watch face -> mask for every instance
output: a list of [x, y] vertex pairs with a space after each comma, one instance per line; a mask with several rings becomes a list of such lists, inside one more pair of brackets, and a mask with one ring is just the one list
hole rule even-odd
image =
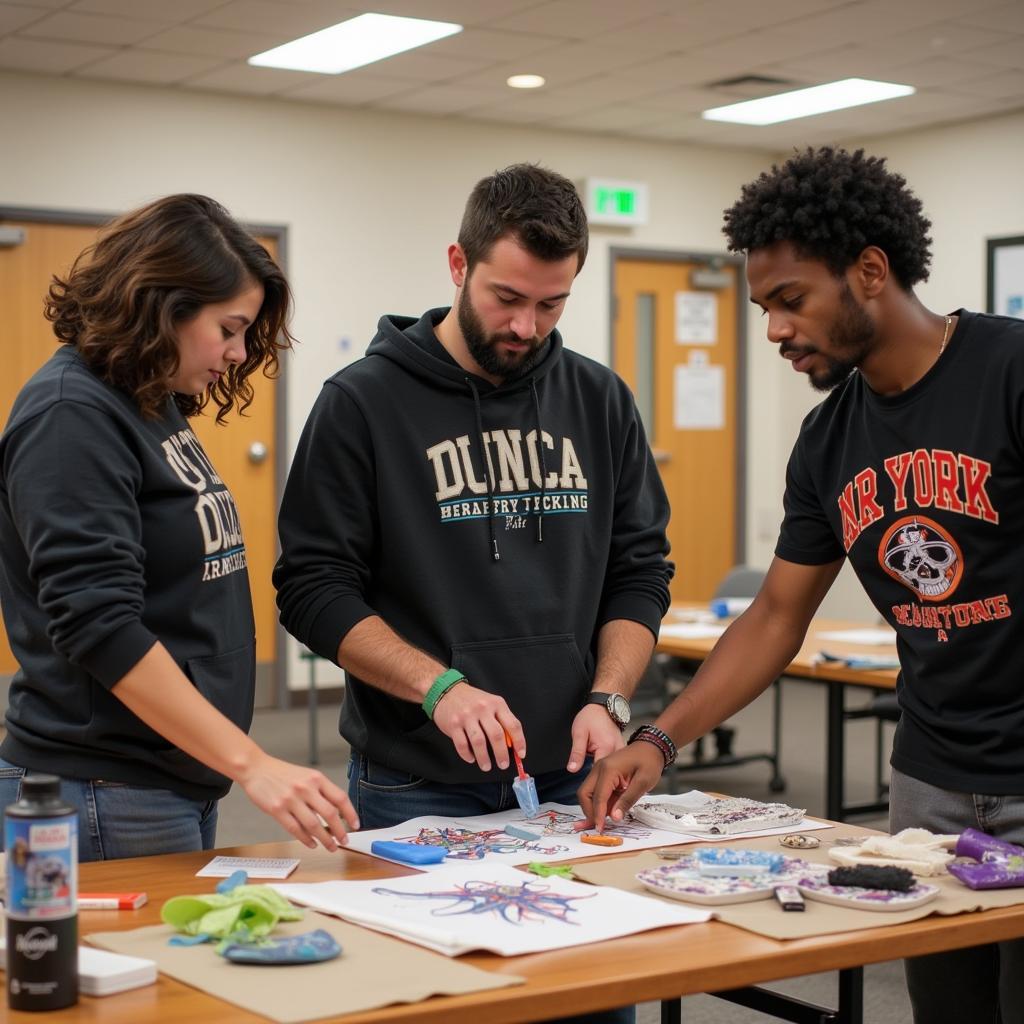
[[631, 715], [629, 703], [621, 694], [613, 694], [609, 701], [609, 712], [613, 719], [623, 728], [630, 720]]

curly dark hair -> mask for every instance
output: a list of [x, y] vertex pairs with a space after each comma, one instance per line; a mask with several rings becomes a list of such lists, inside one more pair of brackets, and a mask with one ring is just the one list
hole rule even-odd
[[588, 251], [588, 224], [583, 204], [573, 183], [556, 172], [528, 162], [510, 166], [480, 180], [474, 187], [468, 199], [458, 237], [470, 272], [477, 262], [486, 259], [495, 243], [504, 236], [511, 235], [533, 256], [546, 261], [558, 261], [574, 254], [578, 256], [577, 274], [582, 268]]
[[[160, 416], [170, 395], [185, 416], [198, 415], [211, 399], [218, 407], [217, 421], [221, 423], [236, 405], [242, 414], [252, 401], [253, 389], [247, 378], [259, 368], [270, 378], [278, 374], [278, 352], [291, 347], [294, 340], [287, 327], [292, 301], [286, 278], [264, 247], [242, 228], [218, 202], [203, 195], [179, 194], [159, 199], [110, 223], [78, 257], [65, 277], [53, 277], [44, 310], [59, 341], [75, 347], [90, 368], [102, 379], [130, 395], [146, 419]], [[171, 383], [179, 367], [178, 327], [198, 315], [203, 306], [225, 302], [256, 282], [265, 289], [260, 312], [245, 333], [246, 359], [231, 367], [201, 396], [173, 393]]]
[[886, 169], [884, 157], [866, 156], [861, 148], [852, 153], [841, 148], [808, 148], [744, 186], [740, 199], [724, 213], [724, 229], [731, 250], [747, 252], [783, 241], [791, 243], [803, 257], [823, 262], [837, 277], [853, 264], [866, 246], [876, 246], [886, 253], [893, 275], [905, 290], [928, 278], [931, 239], [927, 234], [932, 222], [922, 215], [922, 204], [900, 175]]

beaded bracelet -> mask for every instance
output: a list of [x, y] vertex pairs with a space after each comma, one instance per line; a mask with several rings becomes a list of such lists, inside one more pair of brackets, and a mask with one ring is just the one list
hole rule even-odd
[[678, 752], [675, 744], [667, 733], [652, 725], [642, 725], [629, 738], [628, 743], [631, 744], [638, 740], [648, 742], [656, 746], [661, 752], [664, 759], [663, 773], [675, 762]]
[[433, 719], [436, 707], [440, 700], [452, 687], [466, 678], [458, 669], [448, 669], [436, 677], [423, 699], [421, 705], [428, 718]]

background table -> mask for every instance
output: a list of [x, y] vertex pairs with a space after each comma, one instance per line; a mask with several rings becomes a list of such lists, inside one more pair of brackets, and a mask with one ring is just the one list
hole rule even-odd
[[[811, 681], [827, 686], [827, 706], [825, 818], [843, 822], [849, 815], [883, 809], [885, 805], [871, 804], [847, 805], [844, 800], [845, 745], [844, 720], [846, 687], [895, 690], [898, 669], [852, 669], [836, 663], [822, 663], [816, 658], [823, 646], [836, 655], [859, 654], [896, 655], [895, 645], [867, 646], [820, 639], [820, 633], [842, 630], [876, 628], [865, 624], [841, 620], [816, 618], [812, 622], [800, 651], [783, 673], [783, 677]], [[657, 651], [701, 663], [716, 645], [718, 637], [682, 638], [665, 635], [658, 640]], [[706, 605], [674, 604], [665, 619], [666, 624], [684, 621], [681, 617], [697, 608], [706, 611]]]

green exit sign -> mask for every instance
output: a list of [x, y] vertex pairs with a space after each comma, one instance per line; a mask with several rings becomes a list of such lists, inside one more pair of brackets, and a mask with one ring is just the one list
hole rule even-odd
[[595, 224], [620, 225], [629, 226], [647, 223], [647, 186], [643, 183], [590, 178], [584, 182], [585, 202], [589, 220]]

